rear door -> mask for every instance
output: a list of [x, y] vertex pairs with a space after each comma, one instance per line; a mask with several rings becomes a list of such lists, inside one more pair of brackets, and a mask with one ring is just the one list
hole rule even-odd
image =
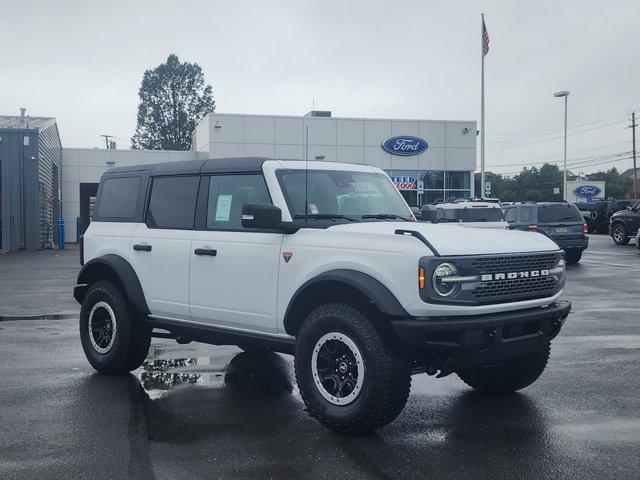
[[254, 331], [271, 334], [277, 333], [276, 317], [278, 272], [283, 234], [269, 231], [261, 231], [242, 228], [241, 213], [244, 203], [271, 203], [271, 199], [262, 173], [215, 175], [203, 178], [198, 210], [197, 229], [194, 233], [189, 254], [190, 262], [190, 310], [193, 321], [234, 329]]
[[191, 242], [194, 231], [195, 211], [199, 185], [199, 176], [181, 176], [152, 177], [149, 191], [144, 223], [139, 224], [134, 235], [130, 254], [131, 262], [139, 277], [148, 306], [152, 315], [168, 318], [186, 320], [190, 319], [189, 308], [189, 266]]
[[632, 205], [631, 230], [631, 235], [635, 236], [635, 235], [640, 229], [640, 202], [636, 202]]

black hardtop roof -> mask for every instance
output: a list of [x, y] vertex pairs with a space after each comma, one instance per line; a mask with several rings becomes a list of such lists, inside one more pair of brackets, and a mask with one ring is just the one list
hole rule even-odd
[[260, 172], [265, 161], [271, 160], [270, 158], [262, 157], [240, 157], [238, 158], [227, 158], [171, 162], [152, 164], [144, 164], [121, 167], [116, 167], [108, 170], [105, 175], [125, 173], [142, 172], [149, 172], [151, 176], [164, 175], [210, 173], [223, 173], [230, 172], [239, 173]]

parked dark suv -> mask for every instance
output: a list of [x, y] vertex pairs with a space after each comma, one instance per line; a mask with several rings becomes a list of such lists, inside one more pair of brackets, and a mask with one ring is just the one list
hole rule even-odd
[[640, 201], [636, 200], [631, 203], [626, 209], [617, 212], [611, 216], [609, 230], [614, 242], [618, 245], [625, 245], [629, 243], [630, 238], [635, 236], [640, 228]]
[[529, 203], [518, 203], [505, 207], [505, 220], [509, 223], [510, 229], [527, 230], [541, 233], [551, 238], [564, 250], [567, 263], [574, 264], [579, 262], [583, 252], [588, 246], [587, 225], [581, 213], [574, 204], [549, 202], [538, 203], [533, 202]]
[[624, 210], [633, 202], [629, 200], [603, 200], [590, 203], [584, 202], [580, 202], [575, 204], [582, 214], [587, 224], [589, 233], [609, 233], [609, 223], [612, 215], [620, 210]]

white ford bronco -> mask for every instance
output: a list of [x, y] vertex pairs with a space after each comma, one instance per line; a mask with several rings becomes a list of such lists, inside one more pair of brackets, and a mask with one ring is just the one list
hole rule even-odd
[[245, 350], [265, 349], [295, 355], [295, 377], [309, 414], [331, 430], [353, 434], [371, 432], [399, 416], [409, 396], [411, 375], [424, 372], [441, 377], [454, 373], [474, 389], [499, 393], [512, 392], [532, 384], [546, 368], [551, 340], [558, 334], [570, 310], [570, 303], [558, 300], [566, 280], [563, 253], [551, 239], [528, 232], [481, 229], [416, 222], [411, 211], [386, 174], [376, 167], [338, 163], [270, 160], [262, 158], [235, 158], [113, 168], [103, 175], [99, 186], [94, 217], [81, 242], [81, 269], [73, 295], [81, 305], [80, 336], [88, 360], [99, 373], [114, 374], [135, 370], [146, 358], [152, 337], [173, 338], [181, 343], [196, 341], [217, 345], [236, 345]]

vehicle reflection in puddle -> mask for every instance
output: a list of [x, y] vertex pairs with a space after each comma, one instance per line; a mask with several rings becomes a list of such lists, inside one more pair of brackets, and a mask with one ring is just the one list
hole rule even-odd
[[244, 352], [237, 355], [226, 365], [220, 365], [216, 362], [214, 357], [199, 357], [147, 360], [135, 373], [150, 399], [158, 399], [179, 386], [188, 385], [211, 388], [227, 387], [236, 390], [256, 390], [265, 393], [284, 392], [293, 393], [293, 387], [290, 373], [284, 360], [278, 355], [271, 352], [249, 353]]

